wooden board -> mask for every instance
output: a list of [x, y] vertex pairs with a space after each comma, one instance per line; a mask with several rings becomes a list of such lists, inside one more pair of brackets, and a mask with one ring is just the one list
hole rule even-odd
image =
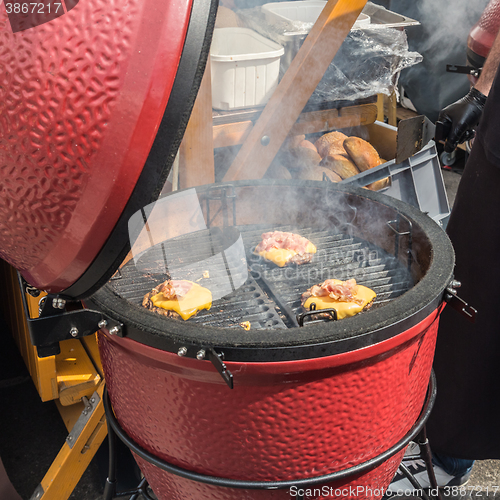
[[[367, 125], [375, 122], [377, 118], [377, 108], [376, 104], [364, 104], [362, 105], [352, 106], [338, 109], [324, 110], [301, 113], [295, 124], [291, 128], [291, 135], [307, 134], [311, 134], [352, 127], [360, 125]], [[239, 145], [244, 143], [254, 126], [253, 120], [240, 121], [242, 122], [215, 125], [213, 128], [213, 143], [215, 148]]]

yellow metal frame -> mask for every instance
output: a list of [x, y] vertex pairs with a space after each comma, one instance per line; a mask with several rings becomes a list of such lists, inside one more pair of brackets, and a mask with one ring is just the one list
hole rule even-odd
[[[32, 497], [38, 500], [67, 500], [97, 451], [107, 434], [107, 429], [102, 400], [104, 380], [95, 334], [80, 340], [72, 339], [60, 342], [61, 353], [47, 358], [39, 358], [35, 347], [31, 344], [27, 322], [23, 307], [17, 272], [5, 263], [0, 260], [0, 277], [3, 286], [0, 286], [0, 297], [4, 315], [42, 401], [54, 400], [69, 433], [68, 437]], [[45, 293], [36, 298], [26, 293], [26, 297], [30, 318], [38, 318], [38, 303]]]

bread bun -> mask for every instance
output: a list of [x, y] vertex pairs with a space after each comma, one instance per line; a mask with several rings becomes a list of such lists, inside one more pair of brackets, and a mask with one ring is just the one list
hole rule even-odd
[[322, 159], [321, 166], [322, 166], [333, 171], [343, 179], [356, 175], [360, 173], [356, 166], [351, 159], [343, 155], [336, 154], [332, 155], [329, 155]]
[[298, 147], [289, 150], [287, 156], [286, 167], [292, 170], [299, 170], [310, 167], [318, 166], [321, 160], [321, 158], [315, 149], [314, 150], [307, 147]]
[[272, 179], [292, 179], [291, 172], [287, 168], [280, 164], [271, 164], [266, 173], [264, 177]]
[[359, 171], [363, 172], [380, 164], [380, 157], [377, 151], [370, 143], [358, 137], [353, 136], [345, 139], [343, 143], [344, 148], [355, 163]]
[[297, 179], [306, 180], [323, 181], [325, 176], [333, 182], [339, 182], [343, 180], [339, 175], [332, 171], [324, 167], [316, 166], [303, 169], [298, 172], [296, 177]]
[[365, 187], [373, 191], [378, 191], [385, 188], [389, 187], [391, 184], [390, 178], [388, 177], [387, 177], [380, 180], [373, 182]]
[[292, 149], [298, 147], [299, 147], [300, 143], [305, 140], [305, 135], [303, 134], [299, 134], [301, 135], [289, 135], [285, 140], [282, 146], [281, 150]]
[[336, 145], [331, 145], [328, 151], [327, 152], [323, 157], [324, 159], [326, 156], [341, 155], [346, 157], [350, 157], [349, 156], [347, 152], [344, 148], [343, 146], [339, 147]]
[[316, 152], [317, 154], [317, 149], [315, 145], [311, 142], [307, 140], [302, 140], [299, 145], [299, 147], [301, 147], [309, 149]]
[[328, 153], [331, 147], [335, 147], [335, 148], [340, 150], [344, 150], [343, 143], [347, 136], [341, 132], [335, 131], [325, 134], [318, 139], [315, 143], [316, 148], [321, 157], [324, 158]]

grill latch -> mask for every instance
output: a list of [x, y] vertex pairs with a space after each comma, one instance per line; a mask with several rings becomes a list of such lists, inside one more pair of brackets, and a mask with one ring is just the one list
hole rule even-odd
[[233, 389], [233, 376], [231, 372], [227, 368], [227, 367], [223, 361], [224, 357], [224, 353], [215, 351], [216, 350], [212, 347], [205, 349], [205, 358], [212, 362], [216, 369], [222, 377], [230, 389]]
[[476, 319], [477, 310], [471, 306], [457, 295], [457, 290], [455, 290], [461, 286], [461, 284], [458, 280], [453, 280], [450, 284], [445, 290], [444, 296], [444, 300], [454, 309], [471, 322], [474, 323]]

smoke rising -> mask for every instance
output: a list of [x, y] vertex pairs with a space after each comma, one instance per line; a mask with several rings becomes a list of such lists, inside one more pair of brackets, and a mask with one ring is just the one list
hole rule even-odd
[[[421, 22], [422, 35], [419, 50], [425, 52], [431, 52], [435, 54], [443, 54], [444, 59], [455, 53], [458, 46], [465, 53], [468, 35], [472, 27], [476, 23], [489, 0], [455, 0], [451, 2], [445, 2], [433, 0], [420, 0], [417, 2], [413, 2], [415, 11], [416, 19]], [[390, 5], [394, 7], [408, 2], [394, 1]], [[464, 63], [464, 60], [456, 62]]]
[[392, 0], [389, 6], [391, 10], [420, 21], [421, 25], [407, 30], [410, 49], [419, 52], [423, 57], [423, 63], [402, 71], [400, 81], [406, 92], [419, 113], [424, 114], [434, 122], [442, 108], [462, 97], [468, 92], [470, 83], [466, 75], [446, 72], [446, 64], [464, 65], [466, 61], [466, 52], [468, 35], [472, 27], [479, 19], [489, 0], [457, 0], [450, 2], [431, 0]]

